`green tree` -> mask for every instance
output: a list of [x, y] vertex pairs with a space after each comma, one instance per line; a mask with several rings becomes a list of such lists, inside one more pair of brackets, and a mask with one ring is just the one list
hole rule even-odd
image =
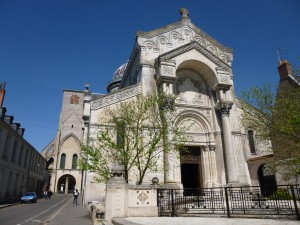
[[276, 91], [276, 87], [269, 84], [265, 84], [261, 87], [254, 87], [243, 93], [243, 101], [242, 106], [243, 112], [242, 117], [242, 121], [244, 125], [256, 131], [259, 141], [272, 142], [270, 153], [274, 154], [273, 160], [268, 162], [270, 166], [283, 175], [284, 178], [288, 180], [292, 178], [296, 180], [299, 178], [300, 172], [300, 88], [296, 86], [292, 86], [287, 91], [280, 93]]
[[87, 158], [80, 161], [81, 169], [91, 171], [98, 175], [94, 178], [99, 182], [106, 182], [110, 176], [110, 168], [112, 164], [118, 162], [124, 165], [125, 171], [125, 179], [128, 183], [129, 174], [133, 172], [136, 176], [138, 185], [142, 183], [145, 176], [146, 172], [150, 171], [154, 172], [163, 170], [162, 165], [156, 162], [163, 160], [163, 154], [169, 151], [179, 151], [187, 139], [184, 133], [184, 128], [178, 125], [176, 118], [176, 111], [173, 107], [174, 99], [160, 94], [149, 94], [145, 95], [140, 95], [133, 99], [122, 102], [116, 106], [107, 108], [102, 119], [104, 125], [98, 127], [98, 130], [89, 136], [89, 144], [82, 146], [82, 154]]

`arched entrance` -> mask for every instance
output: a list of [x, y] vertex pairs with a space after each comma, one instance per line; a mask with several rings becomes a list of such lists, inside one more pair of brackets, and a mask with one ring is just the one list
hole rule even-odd
[[184, 194], [187, 195], [193, 195], [195, 190], [195, 189], [202, 188], [203, 186], [201, 167], [201, 150], [199, 146], [187, 146], [181, 151], [180, 155], [181, 167], [181, 180], [184, 190], [185, 188]]
[[62, 175], [64, 176], [60, 177], [57, 183], [57, 192], [60, 193], [65, 193], [65, 194], [69, 193], [73, 193], [74, 190], [76, 185], [76, 180], [72, 175], [68, 174], [66, 175]]
[[277, 184], [275, 175], [274, 171], [271, 167], [266, 164], [263, 164], [259, 166], [257, 172], [259, 182], [261, 191], [261, 194], [265, 197], [269, 197], [274, 192], [277, 190]]

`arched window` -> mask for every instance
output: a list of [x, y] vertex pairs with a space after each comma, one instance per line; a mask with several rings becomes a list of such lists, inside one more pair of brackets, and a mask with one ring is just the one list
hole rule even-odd
[[65, 169], [65, 167], [66, 155], [64, 154], [61, 155], [60, 165], [60, 169]]
[[75, 154], [73, 155], [72, 164], [72, 169], [77, 169], [77, 161], [78, 157], [77, 154]]
[[250, 153], [252, 154], [256, 154], [256, 151], [254, 138], [254, 134], [253, 130], [248, 130], [248, 138], [250, 149]]

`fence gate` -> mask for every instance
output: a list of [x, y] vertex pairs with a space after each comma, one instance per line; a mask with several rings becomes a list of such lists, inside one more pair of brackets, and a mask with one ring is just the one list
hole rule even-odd
[[159, 216], [183, 216], [199, 214], [223, 214], [228, 216], [226, 217], [246, 215], [263, 216], [269, 215], [296, 216], [297, 219], [300, 220], [299, 210], [300, 206], [300, 185], [280, 185], [270, 196], [264, 196], [261, 192], [259, 186], [235, 187], [206, 188], [200, 189], [158, 189], [158, 204]]

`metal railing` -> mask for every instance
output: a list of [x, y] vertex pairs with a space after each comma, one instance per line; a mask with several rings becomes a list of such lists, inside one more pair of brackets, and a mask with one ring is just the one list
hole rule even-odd
[[[280, 185], [275, 187], [270, 187], [275, 192], [267, 194], [258, 186], [236, 187], [222, 187], [214, 188], [192, 189], [158, 189], [157, 194], [159, 216], [182, 216], [200, 214], [220, 214], [227, 215], [227, 217], [247, 215], [252, 216], [263, 216], [265, 217], [269, 215], [290, 216], [295, 216], [300, 221], [299, 207], [300, 209], [300, 185]], [[266, 190], [267, 186], [263, 188]]]

